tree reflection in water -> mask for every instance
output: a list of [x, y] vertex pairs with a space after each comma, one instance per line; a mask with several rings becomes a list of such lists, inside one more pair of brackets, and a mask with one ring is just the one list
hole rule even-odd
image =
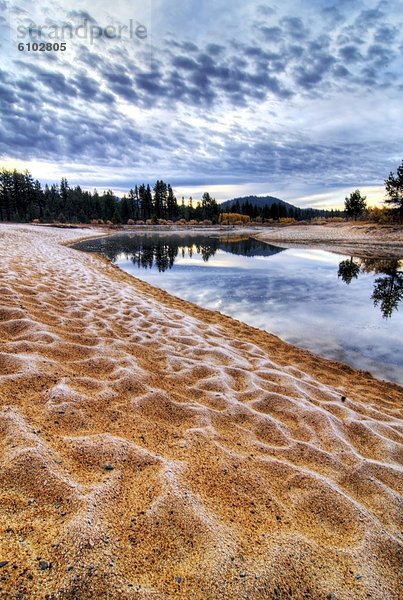
[[[220, 250], [225, 252], [242, 256], [259, 256], [270, 257], [284, 251], [285, 249], [261, 242], [246, 235], [208, 237], [202, 234], [176, 234], [166, 235], [126, 233], [79, 243], [75, 247], [86, 251], [99, 252], [114, 262], [124, 256], [140, 268], [148, 269], [157, 268], [159, 272], [164, 272], [172, 268], [178, 257], [191, 258], [197, 252], [205, 263]], [[383, 317], [388, 318], [397, 310], [400, 303], [403, 299], [403, 262], [395, 259], [360, 259], [351, 257], [340, 262], [338, 269], [338, 277], [348, 285], [362, 273], [374, 273], [379, 276], [374, 280], [374, 289], [371, 298], [375, 306], [379, 306]]]
[[140, 268], [149, 269], [156, 267], [160, 273], [172, 268], [178, 256], [192, 258], [195, 252], [201, 256], [205, 263], [220, 250], [234, 254], [246, 256], [270, 256], [281, 252], [285, 250], [253, 239], [248, 236], [227, 237], [207, 237], [203, 235], [170, 235], [169, 238], [152, 235], [124, 234], [88, 241], [75, 247], [87, 250], [100, 252], [114, 262], [123, 255]]
[[379, 306], [382, 314], [384, 318], [390, 318], [395, 310], [397, 310], [400, 303], [403, 299], [403, 273], [401, 263], [398, 259], [363, 259], [359, 262], [352, 257], [339, 263], [338, 275], [346, 284], [350, 284], [353, 278], [358, 278], [359, 273], [373, 273], [383, 275], [375, 279], [373, 292], [371, 297], [375, 306]]
[[352, 256], [350, 259], [342, 261], [339, 263], [338, 277], [341, 277], [346, 284], [350, 284], [353, 278], [358, 278], [361, 267], [360, 263], [355, 262]]

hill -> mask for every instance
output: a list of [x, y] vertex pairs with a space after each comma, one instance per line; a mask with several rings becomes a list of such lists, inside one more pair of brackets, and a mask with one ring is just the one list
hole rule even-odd
[[260, 196], [252, 195], [250, 196], [240, 197], [225, 201], [221, 203], [220, 207], [223, 211], [223, 209], [227, 209], [231, 207], [238, 202], [241, 207], [244, 203], [248, 203], [259, 208], [270, 207], [274, 204], [279, 204], [284, 206], [288, 208], [296, 208], [296, 207], [278, 198], [271, 196]]
[[251, 196], [240, 197], [225, 201], [220, 206], [221, 211], [226, 212], [240, 213], [249, 216], [253, 219], [259, 218], [277, 220], [283, 218], [293, 218], [298, 221], [321, 217], [338, 217], [343, 216], [343, 211], [337, 210], [318, 209], [308, 208], [300, 208], [273, 196], [263, 196], [249, 195]]

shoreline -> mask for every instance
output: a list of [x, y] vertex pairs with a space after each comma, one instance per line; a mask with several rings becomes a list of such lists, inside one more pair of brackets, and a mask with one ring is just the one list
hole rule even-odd
[[[262, 243], [270, 244], [274, 242], [277, 247], [287, 249], [299, 249], [314, 248], [338, 255], [342, 254], [346, 256], [351, 255], [360, 260], [374, 257], [381, 258], [390, 258], [403, 256], [403, 230], [397, 230], [400, 235], [402, 247], [402, 252], [390, 240], [377, 240], [378, 245], [368, 247], [368, 242], [364, 242], [360, 234], [359, 243], [345, 242], [345, 246], [340, 245], [343, 241], [339, 230], [341, 224], [337, 224], [336, 231], [338, 235], [334, 235], [333, 227], [323, 229], [316, 226], [300, 227], [286, 227], [275, 230], [261, 231], [257, 234], [249, 228], [225, 232], [210, 227], [210, 237], [219, 237], [226, 240], [226, 235], [233, 238], [250, 237]], [[342, 367], [349, 366], [355, 371], [368, 373], [374, 378], [384, 382], [403, 386], [403, 382], [392, 375], [387, 376], [376, 364], [368, 365], [350, 362], [341, 358], [323, 355], [306, 345], [293, 344], [266, 328], [260, 328], [244, 321], [239, 321], [254, 329], [267, 333], [284, 342], [301, 350], [305, 350], [314, 356], [338, 364]], [[170, 235], [185, 239], [209, 234], [203, 229], [197, 228], [190, 230], [175, 229], [155, 231], [149, 228], [142, 231], [130, 231], [116, 230], [95, 237], [100, 238], [117, 235], [131, 235], [135, 233], [149, 237]], [[151, 293], [155, 295], [162, 291], [159, 287], [148, 284], [140, 277], [133, 273], [129, 273], [129, 277], [133, 278], [150, 286]], [[206, 307], [207, 313], [204, 318], [211, 316], [211, 312], [238, 321], [236, 316]], [[363, 225], [357, 226], [343, 223], [341, 231], [344, 235], [344, 230], [363, 230]], [[167, 291], [168, 298], [167, 303], [176, 299], [172, 292]], [[192, 314], [196, 305], [189, 299]], [[92, 237], [80, 239], [80, 242], [97, 238]], [[94, 252], [103, 261], [104, 255]], [[331, 229], [332, 234], [329, 241], [328, 230]], [[390, 251], [393, 246], [394, 253]], [[180, 299], [186, 302], [185, 298]], [[332, 241], [335, 236], [336, 240]], [[107, 259], [114, 266], [112, 262]]]
[[[366, 379], [370, 378], [385, 384], [400, 388], [403, 395], [403, 385], [390, 380], [381, 378], [364, 369], [358, 369], [346, 363], [322, 356], [306, 348], [289, 343], [270, 331], [259, 328], [218, 311], [203, 307], [197, 304], [174, 295], [139, 278], [132, 274], [125, 271], [101, 254], [93, 253], [99, 260], [113, 269], [117, 280], [130, 284], [135, 283], [137, 289], [149, 297], [156, 299], [167, 307], [177, 309], [190, 316], [196, 316], [205, 322], [216, 324], [227, 327], [231, 333], [235, 332], [246, 340], [253, 340], [265, 346], [269, 352], [273, 352], [275, 346], [285, 345], [287, 353], [297, 364], [301, 355], [307, 354], [312, 370], [318, 361], [320, 361], [322, 370], [326, 371], [327, 365], [331, 369], [349, 370], [353, 374], [362, 374]], [[289, 247], [306, 247], [297, 244]], [[78, 241], [84, 241], [91, 238], [83, 238]]]
[[359, 258], [388, 258], [403, 259], [403, 228], [396, 225], [381, 225], [365, 222], [345, 222], [341, 223], [314, 224], [310, 225], [291, 224], [256, 226], [231, 227], [227, 226], [196, 226], [178, 227], [174, 225], [166, 226], [143, 226], [119, 227], [111, 229], [88, 227], [89, 231], [99, 232], [100, 237], [123, 233], [166, 235], [166, 234], [181, 235], [211, 235], [215, 236], [226, 235], [248, 235], [262, 242], [277, 244], [282, 247], [301, 248], [312, 246], [326, 251], [353, 256]]
[[261, 241], [277, 243], [291, 247], [301, 248], [311, 245], [324, 250], [353, 256], [359, 258], [403, 258], [403, 228], [389, 225], [381, 226], [369, 223], [354, 223], [349, 222], [333, 224], [292, 226], [268, 232], [260, 232], [255, 237]]
[[[402, 430], [402, 388], [293, 347], [270, 334], [172, 296], [128, 275], [107, 261], [61, 245], [89, 237], [86, 231], [40, 229], [28, 226], [0, 226], [1, 278], [0, 425], [2, 448], [0, 522], [0, 561], [9, 561], [0, 571], [7, 577], [0, 585], [4, 592], [15, 595], [24, 588], [35, 597], [59, 593], [61, 598], [101, 596], [118, 597], [266, 598], [292, 591], [294, 597], [326, 598], [396, 598], [398, 593], [399, 516]], [[42, 570], [36, 557], [52, 565]]]
[[[281, 247], [300, 248], [311, 246], [330, 252], [361, 258], [380, 258], [403, 259], [403, 227], [391, 224], [381, 225], [369, 222], [347, 222], [338, 223], [316, 224], [305, 225], [293, 224], [282, 224], [274, 226], [266, 225], [261, 225], [234, 227], [218, 225], [206, 226], [184, 226], [178, 227], [174, 225], [138, 226], [117, 226], [112, 228], [88, 225], [83, 226], [85, 230], [93, 232], [87, 238], [109, 236], [122, 233], [165, 235], [206, 235], [210, 234], [214, 236], [225, 235], [248, 235], [262, 242], [275, 244]], [[49, 229], [55, 228], [63, 230], [74, 231], [81, 229], [81, 225], [58, 225], [43, 224], [34, 226]], [[88, 236], [84, 236], [80, 241], [84, 241]]]

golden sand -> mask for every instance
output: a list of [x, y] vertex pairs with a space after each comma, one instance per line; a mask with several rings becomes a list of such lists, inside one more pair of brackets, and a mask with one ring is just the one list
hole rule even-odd
[[61, 245], [83, 236], [84, 232], [0, 225], [0, 598], [71, 598], [308, 599], [398, 599], [402, 544], [402, 389], [291, 346], [266, 333], [175, 298], [133, 278], [99, 258]]

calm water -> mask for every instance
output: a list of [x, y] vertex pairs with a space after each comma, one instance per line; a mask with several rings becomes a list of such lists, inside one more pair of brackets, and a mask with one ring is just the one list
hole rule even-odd
[[78, 249], [102, 253], [127, 272], [175, 295], [210, 309], [216, 310], [277, 335], [286, 341], [325, 357], [345, 362], [359, 369], [367, 370], [378, 377], [403, 384], [403, 261], [379, 259], [364, 260], [313, 249], [286, 249], [262, 243], [247, 237], [223, 237], [202, 235], [130, 234], [119, 234], [106, 238], [93, 240], [76, 245]]

